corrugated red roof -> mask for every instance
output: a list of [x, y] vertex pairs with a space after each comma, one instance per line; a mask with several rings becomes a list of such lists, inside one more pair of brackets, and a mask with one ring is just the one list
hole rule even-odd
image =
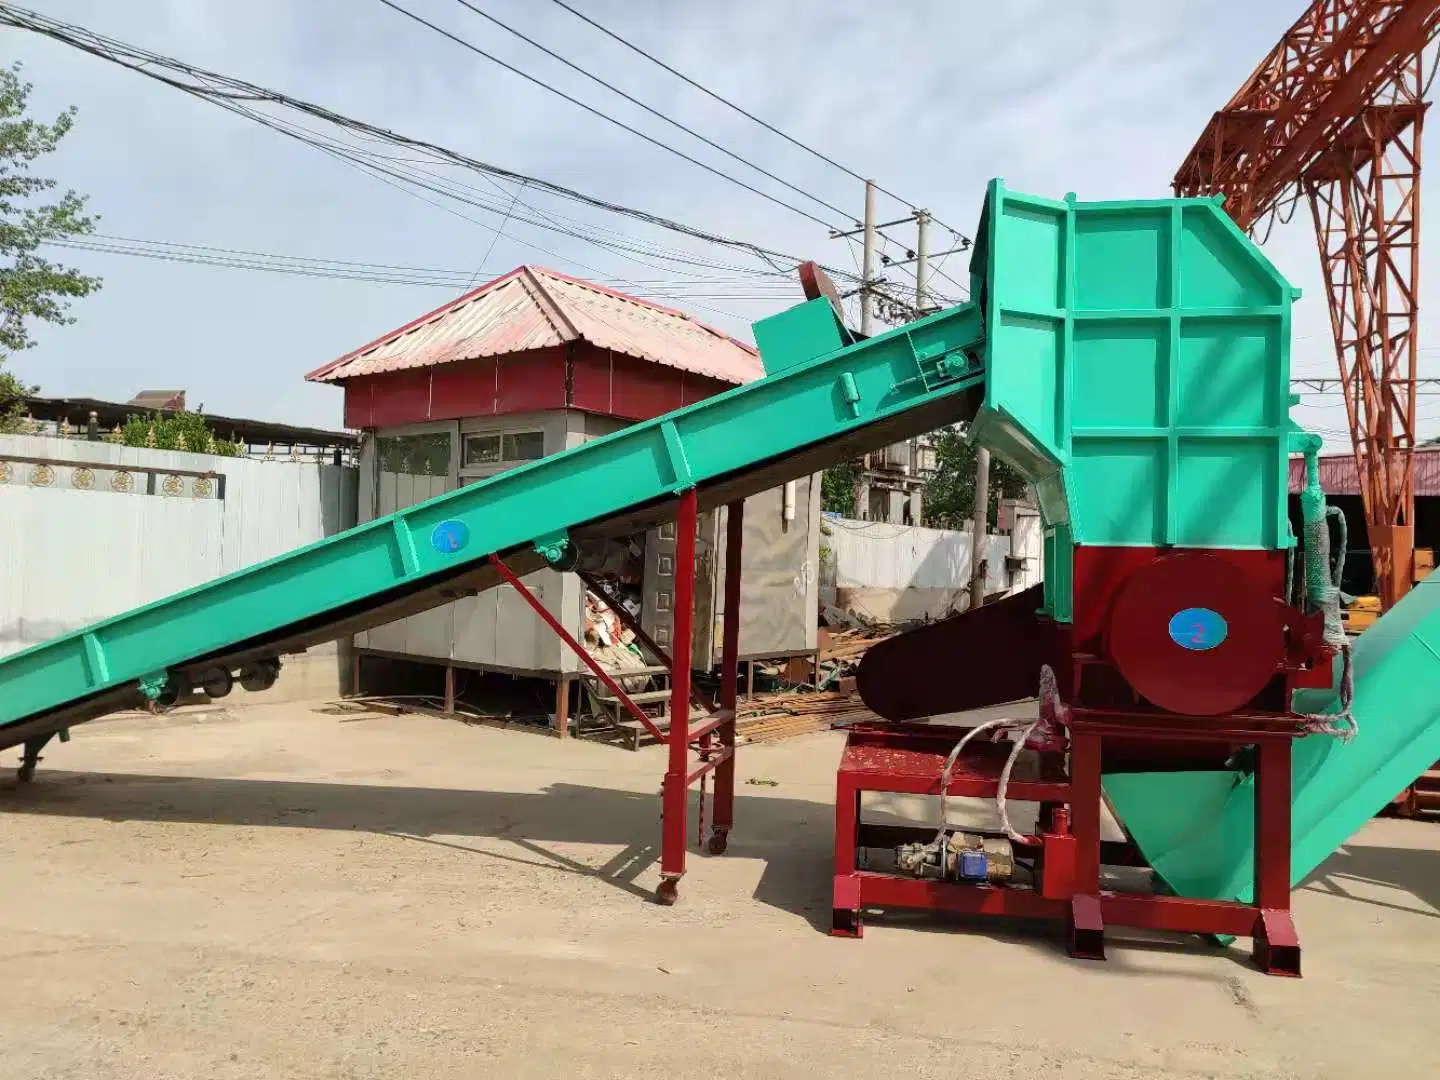
[[421, 368], [584, 341], [596, 347], [738, 385], [764, 376], [764, 369], [757, 350], [683, 313], [541, 267], [523, 266], [306, 375], [307, 381], [340, 382], [360, 376]]
[[[1361, 495], [1358, 475], [1353, 454], [1346, 453], [1321, 456], [1319, 461], [1321, 486], [1328, 495]], [[1417, 447], [1414, 453], [1414, 494], [1418, 497], [1440, 497], [1440, 447]], [[1289, 489], [1292, 494], [1300, 492], [1304, 485], [1305, 474], [1303, 457], [1293, 455], [1289, 461]]]

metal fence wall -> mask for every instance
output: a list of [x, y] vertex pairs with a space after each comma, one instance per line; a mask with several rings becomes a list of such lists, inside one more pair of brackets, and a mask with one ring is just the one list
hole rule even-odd
[[109, 443], [38, 436], [0, 436], [0, 655], [7, 654], [275, 556], [353, 526], [356, 518], [356, 469], [304, 462], [252, 460], [117, 446]]
[[[968, 607], [968, 584], [971, 572], [971, 537], [969, 533], [877, 522], [830, 518], [824, 523], [828, 533], [820, 541], [828, 553], [822, 561], [822, 581], [826, 593], [833, 591], [835, 604], [862, 617], [882, 622], [904, 622], [922, 618], [936, 619]], [[1011, 536], [995, 533], [988, 537], [986, 592], [1004, 591], [1016, 584], [1006, 567], [1006, 556], [1011, 554]]]

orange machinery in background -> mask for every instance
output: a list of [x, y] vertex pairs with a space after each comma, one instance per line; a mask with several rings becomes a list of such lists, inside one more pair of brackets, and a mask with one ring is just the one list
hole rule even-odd
[[1430, 80], [1423, 52], [1440, 28], [1440, 0], [1315, 0], [1225, 106], [1213, 116], [1174, 177], [1176, 195], [1224, 194], [1226, 210], [1241, 228], [1267, 236], [1274, 216], [1285, 220], [1304, 197], [1314, 218], [1354, 453], [1359, 474], [1381, 608], [1387, 611], [1415, 581], [1413, 463], [1417, 361], [1417, 289], [1419, 272], [1421, 135]]

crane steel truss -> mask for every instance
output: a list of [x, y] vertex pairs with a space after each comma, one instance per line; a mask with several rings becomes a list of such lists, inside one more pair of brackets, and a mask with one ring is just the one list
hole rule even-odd
[[1440, 27], [1440, 0], [1315, 0], [1223, 109], [1215, 113], [1173, 180], [1177, 196], [1225, 194], [1227, 213], [1249, 232], [1269, 215], [1287, 212], [1303, 194], [1312, 208], [1380, 597], [1387, 609], [1409, 588], [1412, 578], [1414, 499], [1413, 493], [1421, 139], [1427, 85], [1423, 52]]

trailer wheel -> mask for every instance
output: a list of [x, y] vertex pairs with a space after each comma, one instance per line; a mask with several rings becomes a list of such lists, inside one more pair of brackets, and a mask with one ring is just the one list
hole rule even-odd
[[215, 668], [205, 672], [198, 683], [197, 688], [204, 693], [211, 699], [219, 699], [225, 697], [232, 691], [235, 680], [229, 670], [222, 668]]
[[239, 681], [243, 689], [250, 692], [265, 691], [273, 686], [278, 677], [280, 664], [274, 659], [257, 661], [242, 667], [239, 674]]

